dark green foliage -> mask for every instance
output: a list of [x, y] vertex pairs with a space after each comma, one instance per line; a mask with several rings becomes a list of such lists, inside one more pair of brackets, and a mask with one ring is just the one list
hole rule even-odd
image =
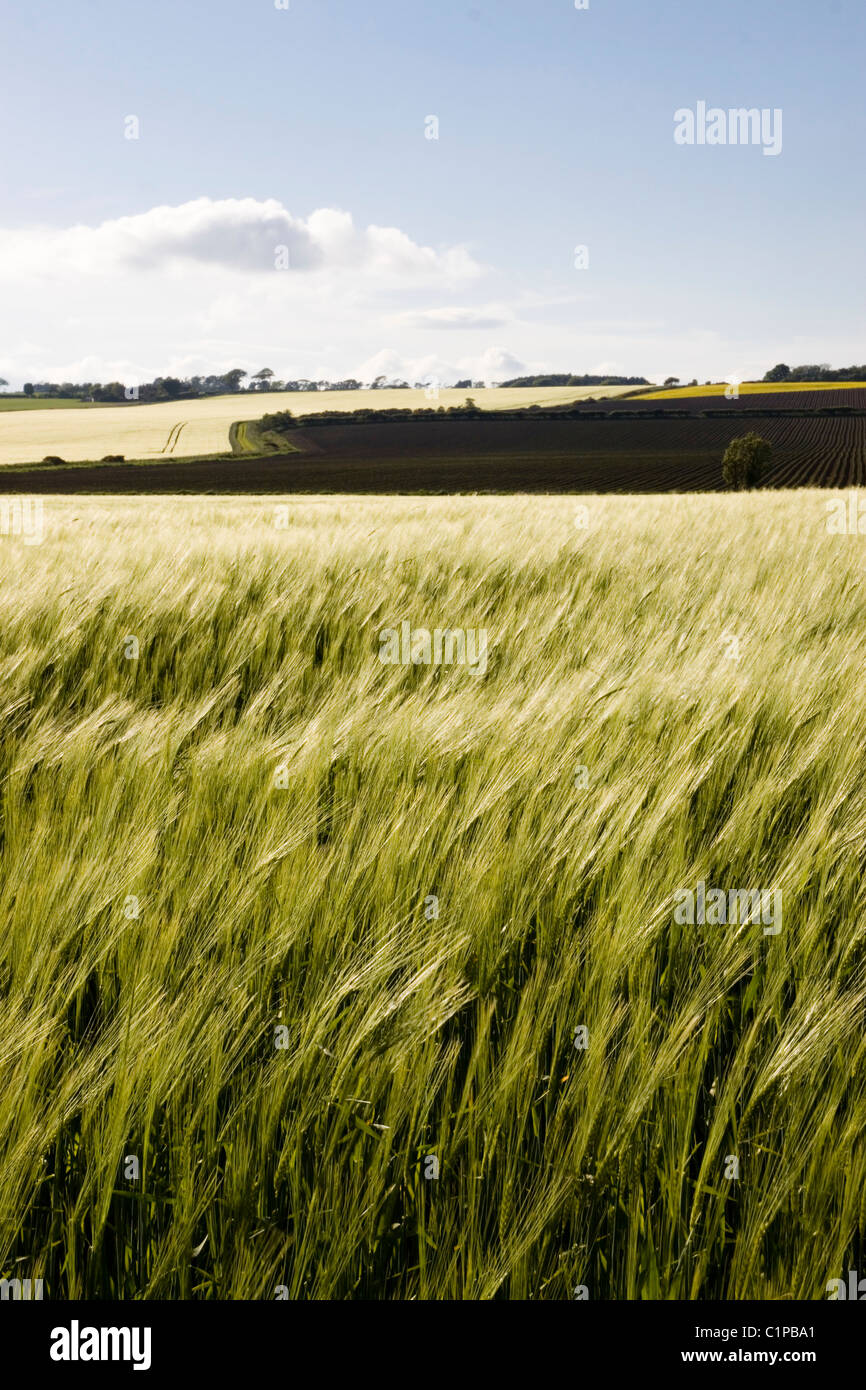
[[784, 363], [775, 365], [762, 379], [766, 382], [783, 382], [856, 381], [861, 382], [866, 381], [866, 365], [854, 366], [846, 368], [833, 369], [827, 364], [809, 364], [790, 368]]
[[520, 377], [499, 383], [502, 388], [527, 387], [589, 386], [606, 385], [623, 385], [646, 386], [652, 384], [643, 377], [610, 376], [559, 374], [546, 374], [544, 375]]
[[725, 453], [722, 464], [723, 478], [726, 486], [735, 490], [747, 489], [757, 487], [765, 475], [772, 456], [772, 445], [753, 431], [745, 435], [733, 440], [729, 445]]

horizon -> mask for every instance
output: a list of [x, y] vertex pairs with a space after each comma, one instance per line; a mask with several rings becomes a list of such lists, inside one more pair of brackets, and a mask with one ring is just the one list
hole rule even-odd
[[[492, 380], [442, 380], [430, 377], [419, 382], [381, 377], [362, 381], [313, 379], [302, 376], [284, 381], [271, 372], [268, 381], [257, 387], [252, 384], [266, 369], [262, 368], [254, 373], [245, 369], [229, 369], [222, 377], [239, 372], [241, 378], [235, 386], [207, 387], [205, 383], [219, 380], [219, 374], [206, 371], [182, 378], [160, 373], [148, 382], [142, 381], [134, 388], [152, 386], [169, 380], [182, 387], [192, 387], [195, 395], [212, 396], [243, 394], [308, 394], [312, 392], [343, 392], [405, 389], [430, 391], [462, 389], [468, 390], [536, 388], [543, 385], [586, 386], [630, 385], [636, 393], [648, 387], [656, 389], [667, 386], [681, 388], [786, 384], [802, 387], [810, 385], [832, 386], [836, 381], [842, 390], [866, 382], [866, 366], [834, 367], [829, 363], [811, 364], [775, 364], [760, 377], [746, 378], [729, 377], [702, 381], [678, 377], [653, 380], [645, 376], [622, 378], [615, 374], [603, 377], [597, 374], [560, 371], [538, 374], [532, 382], [527, 378]], [[66, 399], [59, 388], [71, 387], [78, 391], [88, 388], [105, 390], [110, 387], [126, 387], [132, 391], [132, 384], [121, 381], [61, 381], [40, 380], [17, 384], [0, 377], [0, 396], [46, 398], [39, 388], [52, 387], [57, 393], [54, 399]], [[137, 394], [127, 396], [126, 401], [112, 399], [94, 403], [111, 404], [149, 404], [155, 402], [139, 400]], [[572, 379], [567, 381], [545, 381], [547, 377]], [[815, 376], [798, 375], [814, 369]], [[190, 391], [181, 391], [178, 396], [188, 395]], [[786, 374], [774, 377], [781, 370]]]

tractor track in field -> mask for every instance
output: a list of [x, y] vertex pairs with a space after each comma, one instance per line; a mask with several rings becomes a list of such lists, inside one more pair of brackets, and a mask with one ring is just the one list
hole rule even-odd
[[188, 422], [182, 421], [173, 425], [170, 430], [165, 445], [161, 451], [162, 455], [175, 453], [181, 434]]

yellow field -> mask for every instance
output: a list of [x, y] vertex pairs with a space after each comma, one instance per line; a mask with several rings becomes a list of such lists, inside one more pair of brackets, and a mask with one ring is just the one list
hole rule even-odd
[[[814, 390], [829, 391], [833, 390], [866, 389], [866, 382], [788, 382], [780, 383], [749, 382], [739, 384], [739, 395]], [[710, 396], [721, 396], [729, 387], [725, 382], [711, 385], [693, 386], [667, 389], [642, 394], [641, 400], [658, 400]]]
[[465, 390], [441, 389], [437, 400], [429, 400], [423, 390], [241, 394], [148, 405], [109, 406], [88, 410], [9, 411], [0, 413], [0, 465], [37, 462], [52, 454], [71, 462], [100, 459], [107, 454], [122, 454], [128, 459], [152, 459], [229, 452], [229, 428], [233, 421], [258, 418], [264, 413], [290, 408], [297, 415], [334, 410], [350, 411], [365, 408], [415, 408], [460, 405], [469, 394], [480, 408], [494, 410], [535, 404], [552, 405], [592, 397], [623, 395], [633, 387], [549, 387]]

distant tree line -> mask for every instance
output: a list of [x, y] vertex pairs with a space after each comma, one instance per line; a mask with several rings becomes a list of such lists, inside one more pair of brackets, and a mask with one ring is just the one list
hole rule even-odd
[[[410, 382], [381, 375], [367, 385], [354, 378], [331, 380], [296, 379], [280, 380], [269, 367], [252, 374], [235, 367], [226, 373], [185, 377], [163, 376], [134, 386], [123, 382], [26, 382], [23, 388], [24, 395], [113, 403], [166, 401], [244, 392], [306, 392], [410, 389]], [[487, 385], [509, 388], [626, 386], [652, 386], [646, 378], [608, 375], [543, 374], [519, 377]], [[792, 366], [778, 364], [765, 374], [763, 381], [768, 383], [822, 381], [866, 381], [866, 366], [832, 369], [828, 364]], [[483, 389], [487, 383], [468, 378], [455, 382], [455, 389]], [[429, 390], [430, 381], [415, 381], [415, 390]], [[674, 385], [680, 379], [669, 377], [664, 385]], [[0, 378], [0, 389], [9, 383]]]
[[647, 379], [640, 377], [558, 374], [541, 375], [520, 377], [499, 383], [504, 388], [560, 386], [572, 387], [577, 386], [609, 386], [613, 385], [634, 386], [652, 385]]
[[[75, 383], [71, 382], [26, 382], [23, 388], [23, 395], [85, 400], [102, 403], [149, 402], [185, 399], [243, 392], [285, 391], [289, 392], [352, 391], [365, 389], [360, 381], [350, 378], [334, 381], [305, 379], [280, 381], [269, 367], [252, 374], [238, 367], [225, 373], [183, 378], [167, 376], [133, 386], [120, 381]], [[408, 382], [387, 382], [385, 377], [378, 377], [369, 389], [409, 388]], [[0, 385], [9, 384], [0, 380]], [[420, 387], [426, 383], [416, 383]]]
[[[239, 367], [220, 375], [194, 376], [189, 378], [157, 377], [152, 381], [132, 386], [118, 380], [106, 383], [90, 382], [79, 383], [67, 382], [25, 382], [23, 389], [24, 395], [91, 401], [103, 403], [148, 402], [172, 400], [242, 391], [241, 381], [249, 374]], [[250, 389], [261, 389], [258, 384], [253, 388], [252, 382], [258, 378], [251, 378]]]
[[[119, 381], [81, 383], [40, 381], [24, 383], [24, 396], [83, 400], [101, 403], [156, 402], [244, 392], [301, 392], [411, 389], [409, 381], [379, 376], [367, 385], [354, 378], [333, 380], [304, 378], [279, 380], [271, 368], [263, 368], [252, 375], [240, 367], [225, 373], [184, 377], [160, 376], [151, 381], [134, 385]], [[498, 384], [504, 387], [626, 385], [650, 385], [644, 377], [582, 376], [560, 374], [520, 378]], [[455, 382], [455, 389], [484, 389], [486, 382], [466, 378]], [[415, 390], [429, 390], [430, 380], [413, 382]], [[0, 379], [0, 387], [9, 384]]]
[[792, 368], [782, 363], [775, 366], [765, 374], [763, 381], [768, 383], [826, 381], [866, 381], [866, 366], [852, 366], [848, 368], [833, 369], [827, 364], [797, 366]]

